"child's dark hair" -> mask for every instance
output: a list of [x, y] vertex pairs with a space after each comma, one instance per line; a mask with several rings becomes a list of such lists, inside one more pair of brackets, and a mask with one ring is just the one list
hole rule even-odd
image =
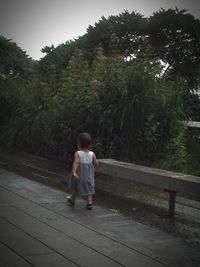
[[84, 149], [89, 149], [91, 145], [91, 140], [92, 142], [91, 136], [87, 133], [82, 133], [78, 135], [77, 140], [78, 146], [79, 144], [81, 148]]

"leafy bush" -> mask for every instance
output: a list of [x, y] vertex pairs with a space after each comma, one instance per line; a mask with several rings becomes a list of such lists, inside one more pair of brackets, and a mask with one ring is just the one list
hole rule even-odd
[[178, 127], [178, 121], [185, 115], [182, 111], [181, 100], [184, 84], [180, 82], [171, 82], [161, 78], [156, 77], [155, 74], [159, 69], [156, 62], [144, 62], [136, 59], [126, 63], [122, 58], [111, 58], [105, 67], [105, 70], [100, 79], [103, 83], [99, 89], [98, 94], [101, 112], [98, 130], [98, 136], [100, 136], [109, 155], [121, 159], [132, 160], [142, 158], [150, 158], [157, 153], [162, 153], [165, 149], [167, 144], [176, 132]]
[[[94, 139], [93, 145], [99, 157], [111, 157], [123, 160], [134, 161], [146, 161], [155, 162], [157, 154], [164, 154], [167, 145], [174, 146], [178, 154], [178, 147], [173, 136], [178, 136], [180, 128], [178, 122], [183, 115], [181, 99], [184, 85], [181, 81], [171, 82], [159, 77], [160, 67], [158, 63], [147, 58], [137, 58], [130, 61], [125, 61], [123, 56], [114, 55], [108, 58], [101, 56], [96, 58], [91, 66], [85, 61], [81, 51], [77, 50], [75, 54], [71, 59], [68, 66], [59, 79], [49, 84], [42, 84], [37, 78], [31, 81], [23, 80], [16, 80], [10, 83], [10, 89], [4, 93], [4, 98], [15, 104], [9, 120], [2, 129], [1, 138], [2, 142], [6, 140], [7, 147], [12, 147], [16, 149], [44, 155], [52, 152], [62, 158], [66, 152], [71, 155], [75, 149], [76, 137], [79, 132], [86, 131], [90, 133]], [[169, 148], [168, 153], [174, 153], [173, 149]], [[7, 92], [12, 92], [11, 96]]]

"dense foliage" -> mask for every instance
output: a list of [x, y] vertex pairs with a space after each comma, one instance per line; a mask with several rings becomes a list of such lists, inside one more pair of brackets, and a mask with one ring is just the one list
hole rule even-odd
[[186, 12], [175, 10], [161, 10], [148, 19], [137, 13], [124, 12], [118, 16], [112, 16], [107, 19], [103, 17], [98, 23], [89, 27], [86, 34], [76, 40], [67, 42], [56, 47], [52, 46], [43, 48], [45, 55], [39, 62], [33, 62], [15, 43], [2, 37], [0, 39], [0, 90], [1, 111], [0, 120], [1, 124], [0, 139], [2, 149], [22, 150], [69, 161], [75, 149], [76, 137], [79, 132], [86, 131], [93, 136], [93, 147], [99, 157], [111, 157], [128, 161], [198, 174], [192, 168], [188, 168], [188, 162], [196, 162], [198, 152], [193, 153], [193, 149], [199, 144], [198, 132], [190, 132], [183, 126], [182, 121], [190, 118], [200, 120], [200, 100], [196, 92], [199, 85], [200, 52], [199, 48], [200, 22]]

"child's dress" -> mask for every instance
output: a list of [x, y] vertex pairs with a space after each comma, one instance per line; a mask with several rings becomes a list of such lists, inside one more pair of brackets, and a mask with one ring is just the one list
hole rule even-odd
[[79, 177], [79, 179], [76, 178], [72, 176], [71, 183], [71, 189], [76, 190], [78, 191], [80, 195], [84, 196], [91, 195], [95, 193], [94, 184], [94, 174], [93, 157], [94, 153], [92, 151], [86, 152], [80, 150], [79, 152], [78, 150], [79, 159], [79, 163], [77, 173]]

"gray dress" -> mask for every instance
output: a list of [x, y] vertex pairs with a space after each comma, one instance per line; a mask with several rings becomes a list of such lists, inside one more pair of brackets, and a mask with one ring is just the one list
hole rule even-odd
[[95, 193], [94, 184], [94, 174], [93, 157], [94, 153], [92, 151], [86, 152], [85, 152], [81, 150], [79, 152], [78, 150], [79, 159], [80, 159], [78, 168], [77, 173], [80, 179], [79, 180], [72, 176], [70, 185], [71, 189], [76, 190], [78, 191], [80, 195], [85, 196], [92, 195]]

